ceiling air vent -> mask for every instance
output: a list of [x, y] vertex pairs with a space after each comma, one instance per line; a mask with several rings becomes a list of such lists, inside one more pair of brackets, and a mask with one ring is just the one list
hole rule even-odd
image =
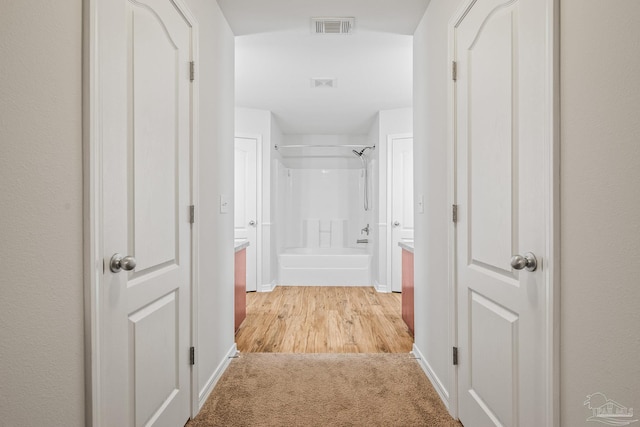
[[351, 17], [345, 17], [341, 18], [335, 17], [319, 17], [311, 19], [312, 28], [311, 29], [312, 33], [317, 34], [352, 34], [354, 26], [355, 18]]
[[312, 78], [311, 81], [311, 87], [314, 88], [335, 88], [337, 85], [337, 79], [325, 78]]

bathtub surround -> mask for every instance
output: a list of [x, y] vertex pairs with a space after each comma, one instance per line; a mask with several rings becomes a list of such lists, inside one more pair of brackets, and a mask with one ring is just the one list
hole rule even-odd
[[327, 135], [285, 135], [283, 145], [278, 146], [279, 160], [277, 166], [280, 170], [275, 192], [280, 196], [277, 220], [278, 226], [278, 285], [366, 286], [371, 284], [370, 263], [371, 256], [366, 244], [357, 243], [363, 237], [362, 230], [372, 219], [371, 212], [364, 210], [364, 202], [366, 178], [361, 157], [353, 154], [353, 150], [371, 152], [365, 136]]
[[371, 286], [371, 255], [363, 248], [302, 247], [286, 249], [278, 255], [279, 265], [279, 284], [289, 286]]

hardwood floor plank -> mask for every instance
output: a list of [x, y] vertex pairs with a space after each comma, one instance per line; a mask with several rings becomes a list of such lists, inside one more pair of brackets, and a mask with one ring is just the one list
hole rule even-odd
[[240, 327], [236, 335], [237, 348], [243, 352], [320, 353], [405, 353], [412, 350], [413, 339], [401, 316], [401, 294], [378, 294], [373, 287], [276, 287], [275, 291], [268, 293], [248, 293], [247, 298], [247, 317]]

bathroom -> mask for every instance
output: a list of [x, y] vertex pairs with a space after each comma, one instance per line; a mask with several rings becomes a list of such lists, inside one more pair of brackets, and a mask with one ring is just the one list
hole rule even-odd
[[[234, 210], [235, 238], [249, 240], [247, 251], [247, 291], [271, 291], [277, 286], [373, 286], [379, 292], [399, 292], [401, 288], [401, 251], [398, 242], [413, 240], [413, 213], [423, 205], [413, 201], [413, 37], [411, 31], [404, 32], [364, 16], [333, 18], [300, 16], [277, 31], [237, 34], [235, 38], [235, 87], [236, 99], [235, 122], [235, 179]], [[327, 30], [339, 20], [339, 31]]]
[[397, 241], [413, 241], [413, 218], [412, 107], [377, 111], [368, 133], [359, 135], [283, 134], [272, 111], [236, 107], [236, 178], [235, 211], [236, 237], [251, 240], [247, 252], [247, 291], [272, 291], [277, 285], [296, 286], [374, 286], [378, 292], [399, 292], [401, 288], [401, 251]]

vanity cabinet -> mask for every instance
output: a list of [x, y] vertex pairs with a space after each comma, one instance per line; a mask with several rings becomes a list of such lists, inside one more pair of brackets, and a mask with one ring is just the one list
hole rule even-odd
[[413, 248], [406, 247], [401, 245], [402, 247], [402, 318], [407, 325], [412, 335], [414, 334], [414, 309], [415, 305], [414, 300], [414, 257]]
[[246, 317], [246, 282], [247, 284], [246, 275], [246, 246], [238, 248], [236, 245], [235, 260], [235, 265], [234, 269], [235, 273], [234, 288], [234, 308], [235, 326], [234, 330], [237, 331]]

